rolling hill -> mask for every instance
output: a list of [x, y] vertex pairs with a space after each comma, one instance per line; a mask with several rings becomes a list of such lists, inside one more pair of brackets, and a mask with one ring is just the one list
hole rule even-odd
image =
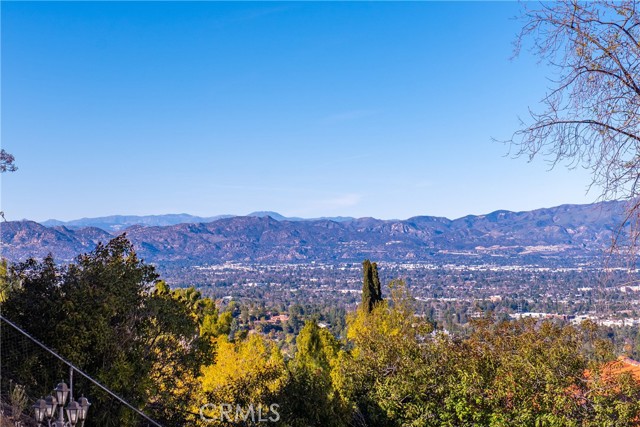
[[[435, 258], [454, 262], [459, 256], [505, 258], [529, 262], [531, 258], [560, 257], [567, 259], [582, 259], [597, 256], [609, 247], [624, 218], [624, 202], [605, 202], [590, 205], [568, 205], [522, 212], [498, 211], [486, 215], [468, 216], [454, 220], [430, 216], [418, 216], [403, 220], [383, 220], [368, 218], [333, 220], [329, 219], [289, 219], [270, 213], [255, 213], [250, 216], [230, 216], [206, 218], [178, 215], [159, 220], [160, 216], [126, 227], [127, 222], [135, 222], [131, 217], [116, 217], [103, 228], [81, 225], [83, 220], [73, 224], [46, 226], [32, 221], [5, 222], [0, 225], [2, 255], [13, 262], [32, 257], [42, 258], [51, 252], [58, 261], [67, 261], [124, 231], [145, 260], [155, 263], [174, 262], [193, 264], [229, 261], [254, 262], [361, 261], [364, 257], [382, 261], [428, 261]], [[112, 228], [116, 218], [121, 219], [116, 230]], [[175, 224], [163, 225], [165, 221], [183, 221]]]

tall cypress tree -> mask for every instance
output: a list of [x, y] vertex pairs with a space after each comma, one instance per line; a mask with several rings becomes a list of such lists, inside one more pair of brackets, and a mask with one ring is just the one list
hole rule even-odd
[[374, 302], [382, 301], [381, 284], [379, 279], [377, 267], [377, 263], [373, 262], [375, 263], [372, 263], [372, 279], [374, 294]]
[[363, 277], [362, 300], [362, 308], [368, 312], [371, 312], [376, 303], [382, 301], [381, 291], [381, 287], [377, 270], [377, 263], [371, 263], [368, 259], [363, 262]]
[[372, 292], [371, 273], [372, 265], [368, 259], [363, 262], [363, 276], [362, 299], [362, 309], [370, 312], [372, 308]]

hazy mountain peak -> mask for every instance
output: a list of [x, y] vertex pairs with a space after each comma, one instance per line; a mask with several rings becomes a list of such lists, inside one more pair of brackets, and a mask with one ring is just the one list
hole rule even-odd
[[290, 219], [276, 212], [270, 211], [256, 211], [251, 213], [250, 213], [246, 216], [255, 217], [267, 217], [267, 216], [279, 221], [287, 220]]

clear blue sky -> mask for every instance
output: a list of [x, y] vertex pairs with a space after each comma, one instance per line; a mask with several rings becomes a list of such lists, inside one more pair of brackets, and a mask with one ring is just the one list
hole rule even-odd
[[29, 3], [3, 1], [2, 7], [2, 147], [16, 156], [19, 172], [2, 175], [2, 207], [8, 219], [67, 219], [114, 214], [154, 214], [186, 212], [197, 215], [243, 214], [262, 209], [304, 217], [344, 215], [402, 219], [416, 215], [438, 215], [452, 218], [502, 209], [525, 210], [567, 203], [587, 203], [596, 200], [597, 192], [585, 194], [590, 178], [586, 171], [549, 170], [542, 158], [533, 162], [505, 157], [508, 148], [490, 139], [508, 139], [530, 106], [535, 109], [548, 86], [549, 70], [526, 53], [512, 62], [512, 43], [519, 27], [517, 3], [230, 3], [208, 2]]

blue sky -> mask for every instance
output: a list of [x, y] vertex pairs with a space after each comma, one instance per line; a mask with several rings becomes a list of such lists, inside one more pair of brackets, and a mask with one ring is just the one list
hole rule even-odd
[[508, 148], [490, 139], [508, 139], [530, 106], [534, 110], [548, 87], [550, 71], [526, 53], [511, 61], [512, 43], [519, 28], [517, 3], [415, 3], [342, 2], [338, 3], [101, 2], [2, 2], [2, 147], [16, 156], [19, 171], [2, 175], [2, 207], [8, 219], [68, 219], [115, 214], [154, 214], [186, 212], [197, 215], [244, 214], [257, 210], [275, 210], [285, 215], [310, 217], [342, 215], [400, 219], [422, 214], [456, 217], [501, 209], [526, 210], [568, 203], [591, 203], [598, 192], [585, 193], [591, 178], [586, 170], [551, 170], [544, 160], [509, 159]]

